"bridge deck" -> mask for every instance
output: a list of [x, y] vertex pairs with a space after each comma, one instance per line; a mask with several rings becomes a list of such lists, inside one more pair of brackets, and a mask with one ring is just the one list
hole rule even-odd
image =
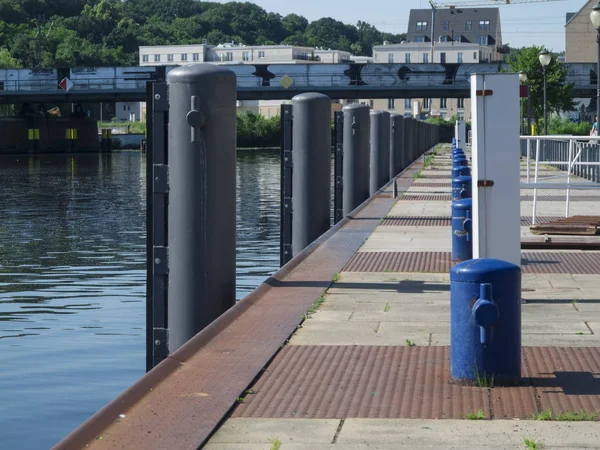
[[[600, 251], [524, 251], [523, 280], [523, 382], [520, 386], [486, 388], [459, 386], [449, 382], [449, 282], [448, 277], [450, 241], [448, 188], [449, 158], [442, 153], [415, 179], [423, 160], [416, 162], [398, 178], [401, 198], [396, 202], [387, 186], [351, 218], [345, 220], [307, 249], [300, 257], [170, 357], [61, 444], [62, 448], [79, 448], [88, 443], [90, 448], [196, 448], [207, 441], [206, 449], [270, 449], [310, 449], [334, 446], [341, 448], [471, 448], [518, 448], [526, 437], [562, 448], [595, 447], [600, 436], [597, 425], [589, 422], [555, 423], [523, 420], [551, 408], [554, 414], [596, 410], [600, 405], [600, 302], [597, 289], [600, 278]], [[572, 205], [572, 214], [593, 214], [598, 202], [583, 198], [592, 191], [583, 191]], [[561, 216], [564, 205], [553, 200], [539, 201], [538, 214], [544, 217]], [[531, 202], [522, 199], [522, 240], [531, 239], [527, 227]], [[464, 416], [481, 411], [486, 419], [521, 419], [480, 421], [475, 427]], [[311, 304], [323, 294], [322, 304], [311, 313]], [[546, 192], [549, 199], [561, 193]]]

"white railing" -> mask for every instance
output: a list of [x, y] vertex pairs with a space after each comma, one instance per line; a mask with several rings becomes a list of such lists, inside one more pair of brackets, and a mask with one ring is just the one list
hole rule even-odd
[[[567, 135], [552, 135], [548, 136], [520, 136], [521, 141], [526, 141], [526, 182], [520, 182], [521, 189], [533, 189], [532, 224], [536, 225], [537, 195], [537, 189], [566, 189], [565, 217], [569, 217], [570, 205], [570, 193], [571, 189], [581, 190], [600, 189], [600, 183], [571, 183], [571, 178], [576, 167], [593, 167], [598, 166], [600, 171], [600, 147], [596, 144], [600, 144], [600, 137], [586, 137]], [[562, 171], [555, 175], [539, 177], [539, 164], [566, 167], [566, 174]], [[594, 161], [589, 161], [589, 157], [583, 162], [581, 158], [584, 147], [588, 154], [591, 146], [594, 154], [598, 155]], [[535, 142], [534, 182], [531, 182], [531, 171], [532, 147]], [[549, 159], [546, 151], [540, 161], [540, 155], [548, 145], [552, 146]], [[544, 182], [548, 180], [566, 177], [568, 182]], [[595, 181], [600, 181], [596, 171]]]

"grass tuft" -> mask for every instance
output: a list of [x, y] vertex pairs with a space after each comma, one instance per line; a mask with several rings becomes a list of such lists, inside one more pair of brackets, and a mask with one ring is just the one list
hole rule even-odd
[[476, 365], [475, 370], [475, 381], [477, 386], [480, 387], [489, 388], [493, 388], [494, 386], [494, 377], [493, 375], [489, 376], [485, 373], [481, 374]]
[[405, 340], [406, 346], [413, 347], [411, 346], [416, 346], [416, 345], [412, 340], [408, 339]]
[[333, 282], [337, 282], [340, 278], [340, 274], [341, 273], [338, 272], [334, 273], [333, 278]]
[[315, 300], [311, 306], [306, 312], [303, 316], [304, 319], [310, 319], [314, 313], [315, 313], [325, 300], [324, 296], [326, 291], [327, 290], [323, 290], [323, 292], [321, 296]]
[[433, 162], [435, 157], [433, 156], [435, 155], [428, 155], [424, 157], [423, 167], [425, 168], [429, 167]]
[[270, 450], [279, 450], [281, 446], [281, 441], [277, 439], [273, 439], [275, 440], [271, 440], [271, 446]]
[[471, 420], [481, 420], [485, 419], [485, 414], [483, 410], [481, 409], [476, 412], [472, 413], [467, 413], [465, 417], [466, 419]]
[[384, 307], [384, 312], [389, 312], [390, 306], [389, 308], [389, 303], [386, 303]]
[[540, 420], [545, 421], [552, 420], [552, 413], [551, 409], [547, 409], [547, 410], [537, 413], [532, 414], [531, 417], [532, 420]]
[[421, 178], [422, 176], [422, 170], [420, 170], [414, 174], [413, 178], [416, 179]]
[[583, 410], [579, 412], [564, 412], [560, 414], [555, 416], [555, 421], [594, 421], [598, 414], [598, 411], [594, 411], [589, 413]]
[[524, 442], [526, 450], [538, 450], [542, 448], [543, 444], [532, 439], [524, 438]]

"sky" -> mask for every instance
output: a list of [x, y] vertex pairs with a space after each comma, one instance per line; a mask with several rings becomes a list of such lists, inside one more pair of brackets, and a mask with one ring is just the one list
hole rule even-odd
[[[248, 0], [271, 12], [276, 12], [282, 15], [293, 13], [302, 15], [310, 21], [325, 17], [331, 17], [345, 23], [355, 24], [360, 20], [368, 22], [380, 30], [397, 34], [406, 32], [410, 9], [430, 8], [428, 0]], [[565, 50], [565, 39], [564, 28], [567, 12], [576, 12], [585, 4], [587, 0], [562, 0], [542, 2], [516, 5], [515, 4], [499, 6], [502, 26], [503, 42], [513, 47], [520, 47], [533, 45], [544, 46], [550, 50], [560, 52]]]

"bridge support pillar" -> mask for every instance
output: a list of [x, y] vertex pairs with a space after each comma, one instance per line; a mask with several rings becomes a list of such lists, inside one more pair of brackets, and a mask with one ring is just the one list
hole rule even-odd
[[292, 158], [293, 162], [292, 187], [292, 253], [294, 257], [330, 228], [331, 179], [331, 100], [327, 95], [316, 93], [307, 93], [295, 96], [292, 100], [293, 112]]
[[370, 112], [371, 125], [370, 166], [370, 195], [374, 194], [389, 180], [390, 148], [390, 113], [386, 111], [372, 110]]
[[394, 113], [391, 116], [390, 145], [390, 179], [393, 178], [403, 170], [402, 151], [403, 121], [404, 119], [402, 115]]
[[172, 70], [168, 75], [170, 109], [169, 114], [168, 157], [169, 175], [168, 232], [168, 290], [169, 294], [168, 311], [169, 353], [174, 351], [235, 304], [236, 246], [236, 75], [224, 67], [199, 64], [185, 66]]
[[343, 215], [346, 216], [369, 197], [369, 154], [370, 126], [369, 107], [361, 104], [351, 104], [343, 108], [344, 119], [343, 156]]

